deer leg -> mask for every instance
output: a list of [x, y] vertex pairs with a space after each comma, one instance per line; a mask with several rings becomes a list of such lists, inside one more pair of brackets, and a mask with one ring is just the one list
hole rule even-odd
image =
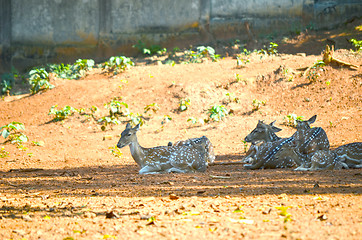
[[159, 166], [154, 164], [155, 165], [147, 165], [140, 169], [139, 174], [154, 174], [161, 173], [162, 171], [162, 170]]
[[247, 155], [243, 158], [242, 162], [247, 163], [252, 163], [257, 152], [258, 148], [256, 145], [251, 145], [247, 153], [245, 154]]

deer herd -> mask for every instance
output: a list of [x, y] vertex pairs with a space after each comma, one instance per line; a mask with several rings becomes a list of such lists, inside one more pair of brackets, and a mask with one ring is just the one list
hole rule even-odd
[[[320, 127], [312, 128], [310, 125], [316, 121], [316, 115], [305, 121], [297, 121], [296, 131], [290, 138], [280, 138], [275, 133], [282, 130], [274, 125], [275, 121], [269, 124], [259, 121], [255, 129], [245, 137], [245, 141], [252, 144], [242, 162], [245, 169], [282, 168], [294, 168], [294, 170], [305, 171], [312, 170], [362, 168], [362, 142], [356, 142], [343, 145], [331, 151], [327, 133]], [[205, 172], [208, 165], [214, 165], [215, 156], [213, 146], [207, 137], [193, 138], [183, 141], [179, 141], [174, 143], [170, 142], [167, 146], [159, 146], [151, 148], [144, 148], [138, 142], [136, 134], [140, 127], [140, 125], [133, 127], [128, 123], [125, 128], [117, 145], [118, 149], [129, 145], [131, 154], [133, 158], [140, 168], [139, 174], [174, 173]]]

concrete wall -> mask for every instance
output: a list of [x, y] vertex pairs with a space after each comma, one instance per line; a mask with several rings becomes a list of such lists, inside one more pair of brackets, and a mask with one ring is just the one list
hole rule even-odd
[[12, 66], [23, 68], [49, 62], [71, 62], [79, 58], [92, 58], [96, 60], [103, 60], [113, 55], [128, 55], [135, 51], [131, 46], [139, 40], [151, 44], [157, 44], [167, 47], [182, 47], [191, 44], [202, 43], [222, 39], [237, 38], [243, 41], [267, 36], [284, 34], [302, 29], [311, 24], [315, 28], [332, 28], [353, 18], [362, 16], [362, 5], [361, 0], [189, 0], [176, 1], [172, 0], [33, 0], [0, 0], [0, 72], [5, 70]]

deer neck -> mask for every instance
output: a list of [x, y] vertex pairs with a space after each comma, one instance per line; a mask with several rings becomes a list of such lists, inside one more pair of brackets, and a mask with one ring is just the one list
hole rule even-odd
[[131, 142], [130, 145], [129, 144], [131, 154], [136, 163], [141, 167], [143, 167], [145, 164], [146, 156], [144, 150], [144, 149], [138, 142], [137, 138], [136, 137], [135, 141]]
[[272, 142], [275, 141], [282, 139], [276, 135], [273, 131], [268, 131], [269, 135], [268, 133], [268, 141]]

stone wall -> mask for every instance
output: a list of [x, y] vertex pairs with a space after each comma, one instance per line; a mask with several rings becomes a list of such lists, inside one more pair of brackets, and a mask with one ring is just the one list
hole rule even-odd
[[135, 50], [131, 46], [140, 40], [148, 44], [156, 44], [166, 47], [182, 47], [197, 43], [204, 43], [217, 40], [235, 38], [245, 41], [268, 36], [274, 36], [302, 30], [308, 26], [318, 29], [325, 28], [332, 28], [353, 18], [360, 18], [362, 14], [362, 4], [360, 0], [187, 0], [178, 1], [172, 0], [56, 0], [0, 0], [0, 72], [7, 70], [12, 66], [22, 69], [28, 67], [50, 62], [72, 62], [79, 58], [92, 58], [98, 61], [103, 60], [113, 55], [131, 55]]

